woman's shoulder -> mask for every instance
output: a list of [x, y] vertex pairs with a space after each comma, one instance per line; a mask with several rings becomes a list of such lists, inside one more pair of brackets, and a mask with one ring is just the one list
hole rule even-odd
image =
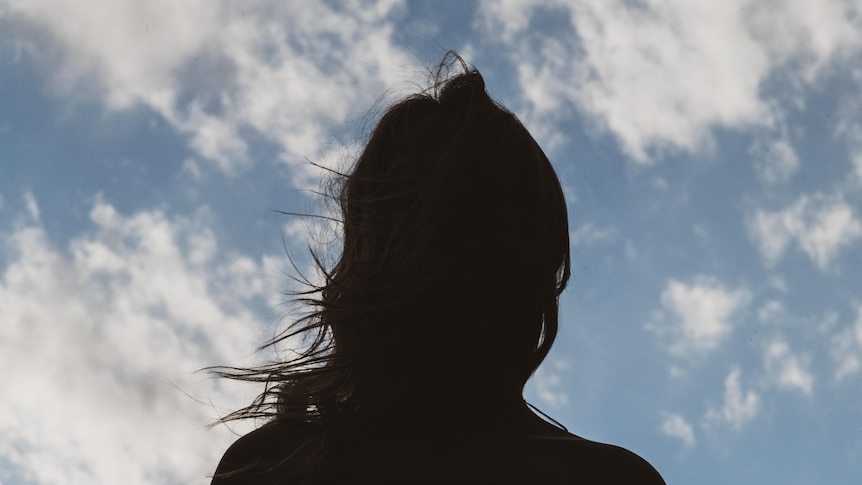
[[[455, 477], [475, 483], [540, 484], [612, 484], [665, 485], [663, 479], [647, 461], [623, 447], [591, 441], [560, 430], [553, 432], [546, 431], [517, 438], [513, 441], [497, 439], [472, 448], [471, 453], [459, 453], [461, 439], [449, 442], [449, 446], [435, 448], [428, 441], [414, 447], [408, 442], [390, 442], [382, 449], [376, 441], [361, 440], [361, 446], [349, 449], [345, 477], [363, 483], [362, 477], [385, 481], [384, 476], [402, 483], [440, 478], [442, 482]], [[314, 438], [321, 436], [322, 428], [314, 423], [295, 421], [273, 421], [237, 440], [223, 456], [213, 479], [212, 485], [257, 484], [276, 483], [276, 477], [302, 476], [308, 469], [302, 466], [306, 461], [301, 455], [305, 449], [309, 458], [316, 452]], [[433, 455], [438, 459], [432, 464], [422, 462]], [[419, 469], [425, 470], [417, 477]], [[288, 464], [287, 457], [294, 457]]]
[[309, 422], [286, 420], [275, 420], [241, 437], [230, 446], [221, 459], [214, 475], [212, 485], [231, 485], [235, 483], [249, 483], [245, 481], [252, 475], [258, 476], [261, 480], [254, 483], [267, 483], [263, 475], [269, 475], [277, 468], [280, 475], [291, 472], [301, 474], [305, 471], [301, 466], [297, 467], [297, 463], [301, 464], [303, 460], [293, 460], [288, 464], [284, 458], [294, 456], [305, 447], [311, 445], [314, 438], [320, 435], [321, 426]]
[[654, 467], [642, 457], [623, 447], [593, 441], [569, 434], [569, 436], [537, 437], [529, 437], [523, 440], [523, 446], [528, 450], [527, 454], [540, 465], [540, 469], [548, 476], [548, 483], [579, 483], [606, 484], [629, 483], [643, 485], [665, 485], [664, 480]]

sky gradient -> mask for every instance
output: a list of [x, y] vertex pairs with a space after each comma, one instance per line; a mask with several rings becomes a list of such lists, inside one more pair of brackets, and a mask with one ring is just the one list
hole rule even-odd
[[254, 349], [294, 315], [281, 294], [293, 273], [285, 249], [308, 271], [307, 245], [337, 251], [334, 231], [318, 221], [280, 216], [274, 210], [325, 214], [328, 208], [314, 195], [325, 175], [307, 162], [347, 168], [376, 117], [388, 104], [426, 85], [429, 70], [452, 48], [481, 70], [491, 94], [516, 113], [552, 159], [564, 186], [569, 206], [573, 277], [563, 297], [558, 342], [527, 388], [526, 398], [579, 436], [626, 447], [650, 461], [670, 484], [859, 484], [862, 476], [862, 5], [858, 0], [638, 1], [379, 1], [315, 2], [120, 0], [0, 0], [0, 386], [0, 484], [204, 484], [227, 446], [255, 423], [205, 429], [208, 422], [252, 400], [260, 388], [213, 380], [195, 370], [214, 364], [252, 364], [274, 357]]

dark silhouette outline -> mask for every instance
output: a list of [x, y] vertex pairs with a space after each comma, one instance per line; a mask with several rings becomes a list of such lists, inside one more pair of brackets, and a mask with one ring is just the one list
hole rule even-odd
[[384, 113], [350, 173], [332, 172], [330, 191], [341, 210], [342, 253], [330, 269], [313, 250], [312, 255], [326, 282], [319, 286], [300, 279], [309, 289], [291, 295], [313, 310], [263, 347], [270, 347], [294, 335], [314, 336], [296, 359], [255, 368], [218, 367], [209, 369], [221, 377], [266, 383], [265, 390], [252, 404], [221, 419], [267, 418], [271, 422], [238, 440], [224, 455], [213, 479], [213, 485], [283, 483], [665, 483], [648, 463], [622, 448], [584, 440], [535, 416], [522, 398], [524, 385], [547, 355], [555, 339], [558, 325], [558, 299], [570, 276], [569, 233], [566, 205], [561, 185], [549, 160], [517, 118], [488, 95], [481, 74], [450, 51], [434, 74], [431, 88], [394, 104]]

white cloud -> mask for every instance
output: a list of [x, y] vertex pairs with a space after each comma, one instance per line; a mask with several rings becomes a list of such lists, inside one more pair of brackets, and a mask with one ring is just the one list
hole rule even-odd
[[851, 72], [857, 86], [857, 89], [837, 101], [839, 108], [836, 113], [838, 120], [833, 129], [833, 137], [844, 142], [848, 150], [850, 170], [848, 174], [845, 186], [852, 191], [857, 191], [862, 188], [862, 101], [858, 96], [858, 89], [862, 87], [862, 69], [856, 69]]
[[[697, 152], [712, 147], [711, 129], [721, 127], [740, 129], [755, 125], [772, 126], [776, 118], [762, 95], [761, 85], [778, 70], [810, 83], [834, 60], [858, 54], [862, 41], [862, 18], [858, 4], [839, 0], [791, 0], [727, 2], [694, 2], [683, 0], [628, 2], [624, 0], [600, 1], [540, 1], [482, 2], [480, 23], [489, 38], [502, 41], [518, 71], [520, 85], [531, 116], [536, 119], [567, 115], [573, 105], [615, 136], [626, 153], [637, 162], [650, 162], [652, 150], [670, 149]], [[556, 19], [569, 19], [568, 26], [549, 35], [542, 29], [531, 28], [529, 20], [542, 10], [551, 10]]]
[[199, 164], [194, 158], [186, 158], [182, 164], [182, 173], [188, 176], [193, 180], [197, 181], [201, 180], [203, 174]]
[[[205, 48], [207, 43], [218, 34], [219, 8], [206, 0], [195, 0], [179, 3], [162, 0], [147, 2], [119, 1], [95, 1], [70, 3], [52, 0], [4, 0], [2, 13], [10, 22], [20, 22], [42, 30], [41, 34], [48, 34], [53, 40], [66, 46], [67, 52], [59, 53], [63, 61], [55, 71], [54, 87], [59, 90], [72, 90], [82, 86], [83, 79], [95, 76], [99, 84], [106, 88], [107, 101], [110, 106], [118, 108], [128, 107], [138, 102], [152, 103], [156, 97], [160, 99], [160, 108], [168, 108], [164, 105], [174, 100], [169, 86], [172, 71], [179, 69], [187, 60]], [[21, 40], [32, 54], [49, 46], [45, 37], [26, 37]]]
[[752, 390], [744, 392], [740, 383], [740, 369], [736, 367], [731, 370], [725, 381], [724, 404], [720, 407], [710, 407], [707, 411], [704, 418], [704, 425], [709, 426], [717, 424], [726, 424], [735, 429], [739, 429], [754, 418], [759, 413], [760, 401], [758, 395]]
[[661, 425], [661, 432], [666, 436], [680, 440], [686, 448], [692, 448], [695, 444], [695, 436], [693, 428], [683, 417], [677, 414], [669, 413], [665, 413]]
[[701, 276], [696, 278], [690, 284], [671, 279], [661, 295], [662, 311], [657, 312], [653, 319], [645, 326], [661, 339], [671, 354], [680, 357], [697, 357], [717, 349], [722, 342], [731, 334], [733, 327], [733, 319], [739, 311], [746, 307], [752, 297], [746, 289], [726, 289], [715, 277]]
[[862, 185], [862, 153], [854, 155], [852, 162], [853, 166], [853, 176], [855, 177], [856, 181], [859, 185]]
[[26, 211], [30, 219], [37, 222], [40, 218], [40, 212], [38, 204], [35, 198], [32, 193], [28, 191], [24, 195], [25, 205]]
[[758, 245], [762, 255], [768, 265], [774, 265], [782, 257], [789, 246], [794, 243], [823, 271], [835, 269], [833, 264], [841, 249], [854, 243], [862, 237], [862, 225], [856, 215], [854, 208], [839, 197], [829, 197], [819, 194], [812, 196], [803, 195], [794, 203], [785, 209], [773, 212], [757, 209], [750, 220], [749, 227], [751, 236]]
[[250, 4], [225, 0], [151, 1], [124, 0], [67, 2], [60, 0], [0, 0], [0, 17], [27, 54], [43, 62], [58, 96], [100, 98], [109, 109], [120, 110], [142, 106], [155, 111], [189, 138], [191, 148], [229, 174], [249, 165], [248, 133], [255, 132], [281, 149], [283, 162], [295, 164], [315, 155], [321, 140], [328, 139], [331, 128], [347, 121], [350, 114], [374, 102], [374, 95], [420, 73], [405, 70], [412, 60], [391, 38], [392, 28], [388, 19], [403, 8], [402, 0], [340, 2], [338, 10], [323, 2], [290, 3], [267, 1]]
[[181, 123], [184, 130], [191, 133], [190, 145], [204, 158], [215, 162], [222, 171], [232, 173], [238, 170], [248, 163], [247, 151], [248, 147], [246, 143], [237, 132], [236, 121], [224, 119], [204, 113], [197, 107], [193, 107], [190, 111], [188, 118]]
[[575, 230], [570, 232], [570, 242], [574, 247], [595, 243], [612, 241], [616, 238], [617, 232], [615, 228], [611, 226], [600, 228], [595, 227], [592, 223], [585, 223]]
[[852, 0], [758, 0], [747, 2], [744, 20], [750, 33], [776, 66], [790, 62], [800, 69], [800, 74], [810, 83], [830, 61], [846, 59], [858, 52], [862, 38], [859, 15], [862, 11], [862, 5]]
[[624, 249], [624, 253], [627, 259], [633, 262], [637, 258], [638, 252], [633, 243], [629, 240], [627, 240]]
[[[264, 273], [266, 262], [240, 257], [216, 257], [218, 243], [199, 218], [170, 220], [158, 211], [140, 212], [130, 216], [120, 215], [111, 205], [98, 200], [90, 215], [95, 230], [74, 238], [66, 248], [53, 248], [38, 221], [1, 235], [13, 257], [0, 276], [0, 382], [7, 391], [0, 405], [0, 458], [12, 464], [14, 473], [40, 484], [147, 483], [203, 483], [234, 436], [222, 427], [207, 432], [203, 427], [219, 414], [249, 401], [260, 389], [216, 381], [190, 373], [206, 365], [249, 363], [261, 331], [251, 307], [267, 292], [261, 283], [251, 284], [254, 275]], [[214, 408], [183, 395], [183, 391], [214, 404]]]
[[786, 139], [778, 139], [770, 142], [760, 142], [753, 144], [749, 151], [754, 158], [753, 162], [759, 179], [767, 185], [774, 185], [788, 181], [798, 171], [800, 164], [798, 157], [792, 147]]
[[757, 314], [759, 322], [773, 324], [784, 324], [788, 319], [788, 314], [782, 302], [777, 300], [769, 300], [762, 305]]
[[482, 1], [478, 10], [481, 15], [479, 20], [485, 23], [482, 27], [487, 30], [496, 30], [502, 39], [510, 42], [515, 40], [515, 36], [529, 28], [532, 15], [537, 7], [553, 5], [555, 3], [542, 0], [498, 0], [496, 1]]
[[528, 388], [533, 388], [540, 399], [553, 408], [559, 408], [568, 404], [568, 394], [565, 389], [565, 376], [571, 368], [567, 360], [555, 359], [547, 359], [537, 370], [534, 376], [528, 383]]
[[764, 361], [767, 377], [772, 385], [780, 389], [795, 390], [799, 391], [806, 395], [811, 395], [814, 383], [814, 378], [809, 369], [810, 359], [806, 356], [800, 356], [793, 353], [786, 342], [779, 340], [768, 345], [764, 353]]
[[832, 356], [836, 364], [835, 380], [840, 381], [859, 372], [862, 368], [862, 304], [857, 309], [857, 317], [855, 323], [847, 327], [835, 334], [832, 340]]
[[776, 290], [782, 293], [787, 293], [789, 289], [787, 283], [784, 279], [777, 275], [771, 275], [768, 279], [768, 286], [772, 289]]

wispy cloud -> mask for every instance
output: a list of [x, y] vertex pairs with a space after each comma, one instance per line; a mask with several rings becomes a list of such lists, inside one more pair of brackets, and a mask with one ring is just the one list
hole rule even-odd
[[849, 377], [858, 373], [862, 368], [862, 304], [857, 309], [857, 316], [855, 322], [845, 327], [839, 331], [833, 336], [831, 353], [836, 366], [834, 377], [837, 381], [842, 381]]
[[600, 228], [591, 223], [586, 223], [575, 229], [570, 232], [570, 242], [574, 247], [596, 243], [613, 241], [618, 236], [618, 232], [613, 226], [608, 226]]
[[32, 193], [28, 191], [24, 195], [24, 199], [26, 211], [27, 214], [32, 221], [39, 221], [40, 217], [40, 211], [38, 203]]
[[757, 313], [758, 320], [763, 323], [780, 325], [786, 323], [789, 317], [783, 303], [778, 300], [769, 300], [761, 306]]
[[688, 283], [670, 279], [660, 297], [662, 307], [645, 327], [658, 337], [672, 355], [679, 357], [692, 357], [701, 356], [716, 349], [732, 333], [734, 318], [738, 312], [747, 306], [751, 298], [750, 293], [744, 289], [728, 289], [712, 276], [698, 276]]
[[776, 340], [768, 345], [764, 352], [764, 363], [767, 378], [770, 384], [780, 389], [795, 390], [807, 395], [811, 395], [814, 384], [814, 375], [809, 371], [810, 359], [807, 355], [800, 355], [792, 351], [787, 343], [782, 340]]
[[683, 417], [677, 414], [669, 413], [664, 413], [661, 425], [661, 432], [666, 436], [679, 440], [687, 448], [692, 448], [696, 442], [694, 430], [690, 423]]
[[[0, 456], [14, 464], [16, 472], [37, 483], [54, 484], [202, 482], [234, 436], [222, 428], [207, 432], [202, 427], [219, 414], [249, 400], [259, 389], [216, 382], [192, 372], [206, 365], [249, 363], [261, 331], [251, 307], [266, 294], [261, 285], [249, 285], [253, 275], [263, 273], [266, 262], [237, 256], [213, 259], [219, 245], [198, 214], [194, 219], [170, 218], [158, 211], [143, 211], [124, 217], [101, 199], [94, 204], [90, 216], [95, 230], [80, 234], [64, 248], [53, 248], [41, 225], [36, 221], [1, 236], [16, 256], [4, 269], [0, 283], [0, 382], [7, 391], [0, 405]], [[184, 392], [213, 404], [199, 404]]]
[[562, 359], [549, 357], [537, 370], [533, 378], [529, 381], [528, 388], [533, 388], [540, 399], [553, 408], [560, 408], [568, 403], [568, 393], [566, 389], [565, 375], [569, 372], [570, 367], [567, 361]]
[[740, 429], [757, 415], [760, 409], [760, 399], [757, 393], [752, 390], [744, 391], [740, 382], [741, 371], [738, 367], [734, 367], [725, 379], [724, 388], [724, 401], [721, 406], [709, 408], [704, 417], [704, 425], [708, 427], [716, 425], [728, 425], [734, 429]]
[[801, 250], [823, 271], [838, 270], [834, 263], [841, 250], [862, 239], [862, 224], [856, 214], [856, 210], [840, 196], [828, 196], [821, 194], [800, 196], [790, 207], [776, 211], [756, 210], [749, 220], [749, 229], [750, 235], [759, 248], [764, 259], [768, 265], [775, 265], [790, 246], [795, 244]]
[[758, 141], [750, 147], [749, 152], [753, 158], [754, 167], [761, 182], [768, 185], [774, 185], [786, 182], [797, 172], [800, 166], [800, 162], [793, 148], [787, 139], [780, 138], [769, 141]]

